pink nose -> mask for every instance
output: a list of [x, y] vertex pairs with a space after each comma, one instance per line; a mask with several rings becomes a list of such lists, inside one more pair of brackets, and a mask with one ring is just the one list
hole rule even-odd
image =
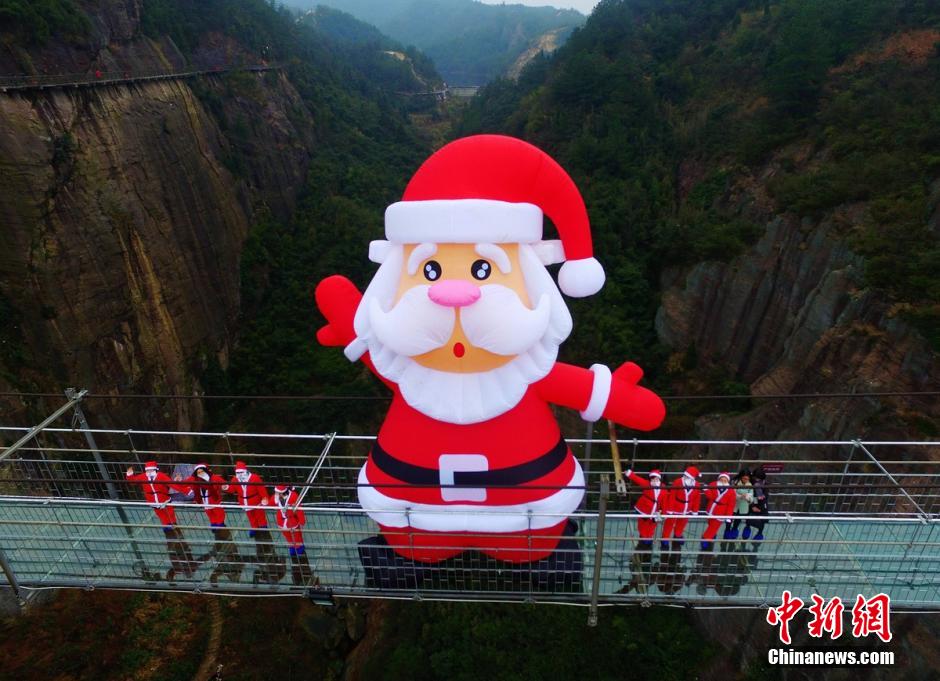
[[428, 291], [429, 298], [434, 302], [442, 306], [455, 307], [467, 306], [477, 301], [481, 295], [479, 287], [467, 281], [461, 280], [442, 280], [431, 286]]

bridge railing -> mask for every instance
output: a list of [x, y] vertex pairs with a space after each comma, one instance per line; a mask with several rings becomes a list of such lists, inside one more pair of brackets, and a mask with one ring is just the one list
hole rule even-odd
[[[199, 507], [177, 504], [178, 526], [172, 533], [163, 532], [145, 503], [2, 497], [0, 501], [0, 546], [21, 587], [26, 590], [60, 587], [143, 589], [265, 595], [301, 595], [519, 601], [590, 604], [597, 564], [596, 601], [605, 605], [638, 600], [668, 604], [759, 606], [778, 600], [784, 588], [807, 601], [812, 593], [853, 601], [856, 595], [888, 594], [898, 609], [940, 609], [940, 523], [906, 518], [822, 517], [772, 517], [760, 541], [718, 538], [713, 548], [704, 551], [698, 542], [706, 522], [701, 516], [690, 518], [685, 543], [641, 548], [636, 514], [606, 513], [604, 533], [600, 533], [597, 512], [574, 513], [557, 549], [549, 558], [529, 564], [500, 563], [493, 536], [480, 534], [475, 548], [438, 563], [411, 562], [391, 552], [388, 545], [376, 541], [376, 526], [361, 509], [305, 503], [304, 558], [293, 557], [274, 526], [251, 535], [243, 511], [229, 506], [225, 531], [211, 531]], [[427, 539], [404, 532], [392, 545], [407, 551], [428, 548]]]
[[[201, 461], [230, 478], [236, 460], [243, 460], [271, 484], [282, 482], [308, 489], [309, 500], [345, 504], [358, 503], [358, 476], [375, 439], [371, 436], [337, 435], [314, 481], [308, 481], [312, 467], [329, 435], [306, 435], [145, 431], [133, 430], [46, 428], [35, 440], [19, 449], [0, 476], [0, 493], [109, 498], [132, 500], [140, 498], [137, 486], [125, 483], [124, 470], [133, 466], [139, 473], [145, 460], [156, 459], [167, 473], [188, 474], [194, 464]], [[627, 440], [620, 441], [625, 457], [623, 468], [633, 467], [641, 476], [653, 468], [662, 470], [666, 486], [692, 464], [701, 470], [701, 484], [713, 482], [718, 472], [765, 467], [772, 514], [934, 515], [940, 512], [940, 465], [927, 458], [940, 450], [935, 442], [765, 442], [701, 441]], [[571, 438], [568, 444], [585, 472], [586, 509], [597, 509], [601, 476], [614, 476], [607, 440], [592, 440], [590, 453], [585, 439]], [[611, 495], [610, 510], [631, 510], [638, 490], [628, 483], [628, 495]], [[29, 429], [0, 427], [0, 442], [12, 439]], [[85, 432], [96, 438], [94, 451], [89, 448]], [[861, 452], [878, 452], [878, 460]]]
[[[522, 565], [498, 559], [514, 539], [495, 533], [459, 533], [467, 550], [439, 562], [409, 561], [404, 556], [424, 555], [442, 535], [385, 531], [383, 540], [371, 515], [392, 509], [360, 507], [360, 470], [376, 438], [355, 435], [190, 432], [88, 428], [81, 418], [71, 427], [0, 427], [0, 443], [19, 443], [0, 452], [0, 564], [25, 591], [56, 587], [152, 589], [261, 595], [300, 594], [317, 597], [338, 596], [560, 602], [593, 605], [643, 601], [677, 604], [757, 606], [779, 598], [780, 590], [852, 598], [857, 594], [888, 593], [900, 608], [940, 610], [940, 533], [940, 464], [931, 461], [937, 442], [773, 442], [622, 440], [623, 466], [644, 474], [654, 467], [663, 471], [667, 485], [693, 463], [707, 484], [720, 472], [764, 466], [771, 507], [767, 517], [740, 516], [737, 529], [720, 525], [713, 542], [701, 543], [709, 518], [690, 514], [682, 543], [661, 543], [664, 518], [658, 516], [652, 545], [642, 543], [634, 504], [639, 490], [632, 486], [624, 496], [609, 490], [614, 468], [604, 440], [568, 439], [586, 475], [582, 508], [564, 517], [526, 512], [528, 526], [562, 534], [540, 538], [558, 546], [547, 558], [536, 553], [538, 545], [525, 545], [540, 560]], [[146, 460], [155, 460], [172, 476], [185, 477], [201, 461], [229, 480], [236, 460], [244, 461], [270, 485], [287, 482], [303, 492], [305, 553], [292, 555], [272, 511], [266, 511], [268, 530], [251, 534], [243, 508], [226, 501], [226, 529], [211, 529], [200, 507], [183, 494], [173, 498], [179, 524], [167, 533], [141, 495], [140, 485], [124, 480], [128, 466], [139, 472]], [[470, 507], [469, 516], [506, 512]]]

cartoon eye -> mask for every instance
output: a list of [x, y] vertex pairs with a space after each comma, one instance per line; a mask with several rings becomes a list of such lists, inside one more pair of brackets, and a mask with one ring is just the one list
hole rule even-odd
[[487, 260], [479, 259], [474, 262], [471, 266], [471, 273], [474, 278], [478, 280], [483, 280], [488, 279], [492, 271], [492, 266]]
[[440, 265], [437, 261], [429, 260], [424, 264], [423, 272], [426, 279], [430, 281], [437, 281], [441, 276], [442, 270]]

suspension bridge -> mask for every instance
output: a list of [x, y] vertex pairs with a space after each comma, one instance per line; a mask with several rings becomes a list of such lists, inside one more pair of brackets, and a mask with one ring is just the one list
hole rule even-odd
[[250, 65], [225, 63], [221, 64], [195, 66], [185, 69], [169, 69], [145, 71], [128, 70], [116, 71], [93, 70], [88, 72], [68, 74], [18, 75], [0, 76], [0, 93], [57, 89], [82, 88], [172, 80], [183, 80], [212, 75], [219, 75], [235, 72], [259, 73], [283, 69], [284, 65], [263, 63]]
[[[658, 467], [669, 481], [694, 463], [708, 483], [721, 471], [761, 465], [769, 472], [770, 512], [762, 541], [719, 538], [708, 551], [699, 546], [706, 518], [690, 513], [684, 544], [661, 546], [658, 535], [651, 551], [640, 550], [633, 491], [619, 492], [606, 441], [591, 437], [567, 439], [585, 471], [585, 501], [569, 522], [557, 557], [522, 565], [501, 562], [472, 550], [434, 566], [377, 556], [367, 548], [378, 527], [358, 501], [358, 472], [376, 438], [362, 435], [211, 432], [92, 428], [81, 409], [85, 391], [68, 391], [65, 403], [36, 426], [0, 425], [0, 443], [9, 443], [0, 455], [0, 562], [6, 582], [22, 602], [42, 589], [69, 588], [202, 593], [233, 596], [298, 596], [325, 603], [344, 598], [367, 598], [548, 603], [586, 606], [593, 622], [599, 607], [647, 605], [706, 608], [766, 607], [779, 601], [784, 589], [808, 602], [812, 594], [852, 602], [857, 595], [889, 594], [895, 611], [940, 611], [940, 466], [935, 462], [940, 443], [932, 441], [773, 441], [620, 439], [631, 469], [642, 473]], [[306, 513], [304, 560], [291, 556], [268, 511], [271, 530], [251, 535], [243, 508], [227, 502], [225, 535], [211, 531], [200, 506], [184, 496], [173, 499], [179, 526], [168, 536], [142, 496], [139, 484], [126, 482], [125, 469], [156, 459], [165, 472], [185, 477], [200, 460], [228, 479], [236, 460], [243, 460], [269, 484], [292, 484], [299, 492], [297, 506]]]

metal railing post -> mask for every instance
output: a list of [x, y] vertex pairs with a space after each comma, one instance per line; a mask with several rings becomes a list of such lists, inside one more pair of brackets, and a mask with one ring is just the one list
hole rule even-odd
[[[88, 423], [79, 402], [76, 402], [74, 408], [74, 418], [79, 428], [83, 433], [95, 461], [97, 469], [105, 484], [108, 495], [114, 502], [120, 502], [120, 496], [116, 486], [109, 477], [108, 472]], [[131, 542], [131, 547], [137, 560], [143, 562], [143, 556], [135, 540], [129, 519], [124, 508], [118, 504], [115, 505], [119, 517]], [[74, 388], [66, 388], [65, 392], [66, 398], [73, 399], [77, 394]], [[82, 391], [83, 394], [88, 391]]]
[[0, 566], [17, 600], [18, 604], [21, 608], [25, 605], [26, 601], [22, 594], [21, 588], [16, 578], [15, 573], [4, 552], [0, 548]]
[[600, 483], [600, 494], [597, 524], [594, 563], [588, 622], [588, 626], [593, 627], [597, 626], [598, 620], [598, 602], [604, 544], [607, 503], [610, 488], [608, 475], [602, 475]]
[[12, 445], [4, 450], [0, 455], [0, 460], [6, 459], [35, 437], [47, 427], [74, 406], [78, 404], [88, 391], [85, 390], [73, 393], [68, 402], [53, 413], [39, 424], [30, 429], [25, 435]]
[[929, 514], [909, 495], [905, 489], [884, 467], [878, 460], [857, 438], [854, 442], [875, 464], [891, 481], [899, 490], [915, 507], [925, 519], [929, 519]]

